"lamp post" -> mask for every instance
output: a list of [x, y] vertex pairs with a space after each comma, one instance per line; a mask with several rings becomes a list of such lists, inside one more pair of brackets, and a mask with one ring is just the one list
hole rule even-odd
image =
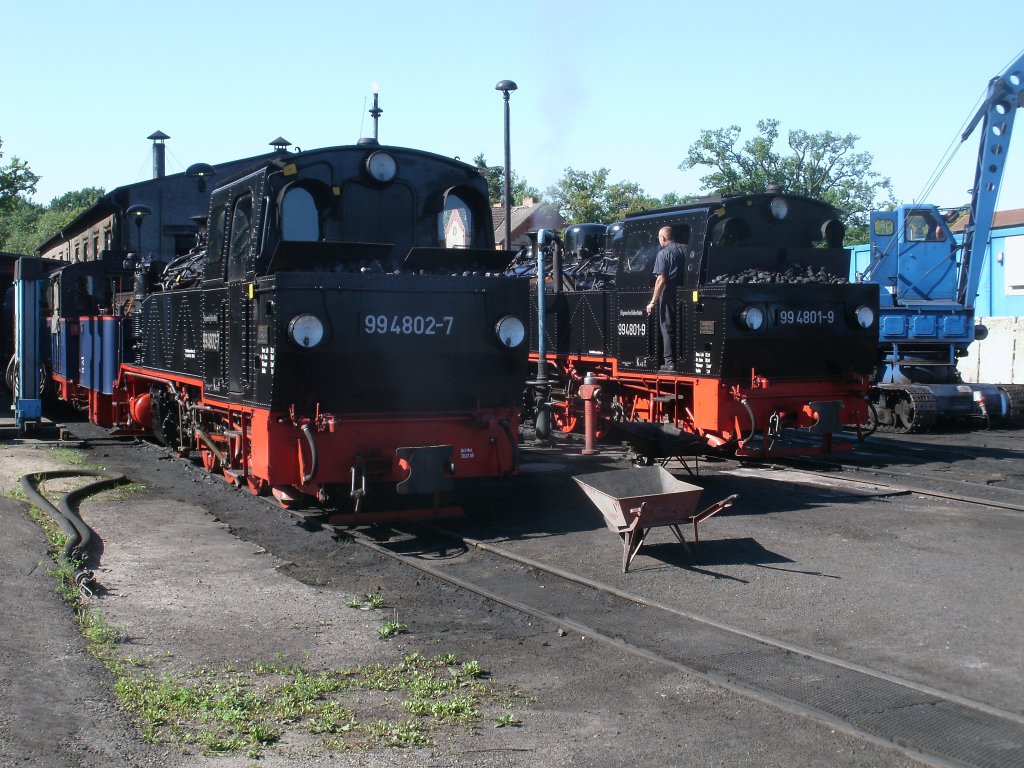
[[134, 220], [137, 228], [137, 250], [141, 260], [141, 230], [144, 217], [151, 215], [152, 211], [148, 206], [140, 204], [134, 204], [125, 211], [125, 215], [130, 219]]
[[511, 250], [511, 184], [510, 180], [511, 168], [510, 162], [509, 101], [510, 92], [517, 90], [516, 82], [509, 80], [502, 80], [496, 84], [495, 89], [503, 92], [504, 104], [504, 162], [505, 166], [504, 181], [505, 240], [505, 250]]

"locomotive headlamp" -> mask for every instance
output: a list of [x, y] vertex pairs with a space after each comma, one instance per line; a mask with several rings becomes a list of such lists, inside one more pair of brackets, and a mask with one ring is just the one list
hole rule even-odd
[[865, 305], [861, 305], [856, 308], [854, 312], [854, 316], [859, 326], [863, 328], [869, 328], [873, 323], [875, 318], [875, 314], [872, 308]]
[[763, 326], [765, 318], [764, 311], [759, 307], [751, 306], [744, 309], [740, 314], [740, 320], [748, 329], [754, 331], [758, 330]]
[[366, 160], [366, 168], [371, 177], [378, 182], [385, 183], [392, 181], [396, 175], [397, 169], [397, 163], [392, 155], [383, 151], [373, 152]]
[[525, 328], [523, 323], [518, 317], [511, 315], [506, 315], [497, 322], [495, 327], [495, 331], [501, 343], [510, 349], [518, 347], [525, 340]]
[[288, 336], [292, 343], [301, 348], [307, 349], [315, 347], [322, 341], [324, 334], [324, 329], [322, 321], [314, 315], [309, 313], [302, 313], [294, 317], [289, 321], [287, 329]]
[[776, 197], [771, 200], [770, 209], [773, 216], [780, 221], [786, 218], [788, 211], [788, 203], [783, 197]]

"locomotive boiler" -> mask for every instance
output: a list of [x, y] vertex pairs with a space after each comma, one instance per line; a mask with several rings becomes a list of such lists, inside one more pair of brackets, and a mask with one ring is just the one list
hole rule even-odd
[[[548, 278], [542, 317], [531, 308], [530, 344], [539, 369], [533, 387], [541, 432], [548, 419], [565, 432], [578, 428], [584, 408], [579, 388], [587, 376], [588, 396], [598, 387], [598, 414], [607, 422], [653, 421], [699, 437], [709, 447], [732, 451], [742, 456], [828, 451], [841, 447], [831, 437], [845, 426], [868, 422], [867, 389], [873, 367], [873, 350], [878, 334], [878, 297], [847, 280], [850, 253], [842, 247], [844, 232], [839, 211], [826, 203], [773, 190], [765, 194], [701, 199], [695, 203], [635, 214], [608, 228], [606, 251], [598, 261], [599, 279], [587, 278], [587, 266], [567, 251]], [[648, 314], [659, 229], [668, 227], [684, 250], [681, 283], [667, 299], [675, 303], [677, 323], [669, 354], [665, 354], [657, 320]], [[674, 370], [662, 370], [661, 359], [677, 360]], [[815, 436], [812, 440], [794, 440], [800, 434]]]
[[191, 252], [162, 262], [106, 251], [101, 259], [68, 265], [53, 276], [50, 291], [53, 378], [63, 399], [83, 407], [92, 421], [129, 433], [150, 434], [176, 451], [192, 453], [208, 470], [256, 493], [271, 492], [284, 507], [295, 507], [312, 497], [340, 506], [339, 520], [373, 520], [366, 497], [376, 487], [391, 486], [401, 494], [428, 494], [437, 513], [439, 494], [461, 478], [500, 477], [517, 471], [519, 408], [528, 363], [525, 326], [528, 281], [503, 274], [509, 254], [495, 249], [486, 182], [472, 166], [434, 154], [362, 140], [359, 144], [276, 156], [212, 190], [204, 240]]

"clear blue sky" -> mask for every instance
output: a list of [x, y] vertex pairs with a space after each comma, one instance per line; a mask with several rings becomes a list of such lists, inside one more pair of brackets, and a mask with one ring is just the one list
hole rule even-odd
[[[167, 132], [167, 172], [180, 172], [193, 162], [219, 162], [269, 151], [268, 142], [279, 135], [305, 149], [348, 143], [373, 132], [369, 115], [372, 81], [380, 83], [381, 142], [416, 147], [468, 160], [482, 152], [491, 164], [503, 163], [502, 98], [494, 84], [507, 77], [520, 86], [511, 98], [512, 166], [520, 177], [543, 191], [569, 167], [589, 172], [607, 166], [611, 180], [637, 181], [649, 195], [700, 193], [701, 168], [683, 173], [677, 167], [701, 130], [739, 125], [747, 139], [760, 118], [778, 118], [782, 130], [831, 131], [860, 137], [856, 149], [874, 155], [874, 170], [892, 179], [897, 199], [950, 206], [966, 202], [976, 157], [977, 136], [968, 141], [925, 199], [926, 183], [976, 107], [989, 80], [1024, 49], [1024, 4], [1015, 0], [807, 2], [800, 0], [705, 2], [648, 0], [573, 2], [526, 0], [516, 2], [367, 0], [233, 0], [161, 3], [60, 0], [1, 0], [3, 109], [0, 126], [4, 164], [17, 155], [42, 177], [34, 200], [43, 203], [64, 192], [88, 186], [111, 188], [151, 177], [150, 132]], [[1024, 139], [1013, 140], [998, 208], [1024, 208]]]

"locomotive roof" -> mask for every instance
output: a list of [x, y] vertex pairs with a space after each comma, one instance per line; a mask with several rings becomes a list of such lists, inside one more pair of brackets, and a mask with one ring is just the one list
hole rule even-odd
[[298, 159], [307, 158], [343, 151], [368, 153], [382, 150], [396, 153], [413, 154], [446, 162], [450, 164], [462, 166], [467, 169], [476, 171], [475, 167], [459, 159], [415, 148], [392, 145], [383, 145], [372, 139], [362, 139], [357, 144], [331, 146], [288, 153], [275, 153], [271, 155], [255, 158], [257, 162], [218, 183], [215, 188], [220, 188], [272, 165], [283, 166]]
[[797, 194], [793, 194], [775, 190], [752, 194], [738, 195], [715, 195], [702, 197], [690, 202], [667, 207], [647, 209], [636, 213], [628, 214], [625, 218], [626, 222], [652, 216], [662, 216], [677, 213], [681, 213], [715, 207], [722, 207], [731, 208], [737, 205], [760, 204], [769, 204], [771, 200], [780, 197], [795, 201], [802, 201], [808, 204], [829, 208], [838, 211], [835, 207], [828, 203], [819, 199]]

